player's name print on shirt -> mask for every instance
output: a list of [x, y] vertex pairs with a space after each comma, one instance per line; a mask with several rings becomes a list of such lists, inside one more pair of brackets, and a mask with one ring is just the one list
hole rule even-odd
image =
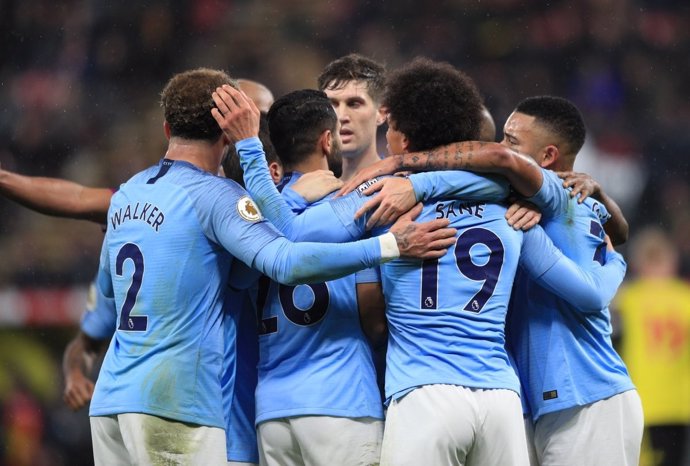
[[157, 232], [158, 232], [165, 219], [164, 213], [156, 206], [150, 203], [141, 203], [138, 202], [132, 206], [130, 203], [126, 207], [122, 207], [112, 212], [110, 218], [110, 222], [114, 231], [115, 229], [126, 221], [135, 220], [143, 221], [152, 227]]
[[435, 205], [436, 219], [447, 218], [453, 218], [465, 215], [471, 215], [479, 218], [483, 218], [483, 212], [486, 206], [486, 203], [475, 203], [459, 201], [453, 201], [449, 202], [440, 202]]

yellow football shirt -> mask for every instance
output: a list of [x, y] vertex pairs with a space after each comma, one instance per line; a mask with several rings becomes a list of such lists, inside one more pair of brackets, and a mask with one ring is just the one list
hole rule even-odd
[[690, 285], [678, 279], [638, 279], [625, 284], [618, 293], [614, 305], [621, 318], [621, 354], [642, 400], [646, 425], [685, 424], [690, 423]]

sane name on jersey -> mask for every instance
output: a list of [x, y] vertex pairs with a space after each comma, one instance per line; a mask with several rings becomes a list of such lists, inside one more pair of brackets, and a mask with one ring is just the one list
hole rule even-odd
[[440, 202], [436, 204], [435, 209], [437, 214], [436, 219], [455, 217], [465, 214], [472, 215], [478, 218], [483, 218], [483, 212], [486, 205], [485, 203], [475, 203], [459, 201], [453, 201], [449, 202]]

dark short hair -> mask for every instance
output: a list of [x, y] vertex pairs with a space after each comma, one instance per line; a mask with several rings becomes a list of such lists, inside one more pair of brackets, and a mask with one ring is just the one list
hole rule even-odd
[[326, 94], [321, 91], [310, 89], [304, 89], [291, 92], [281, 97], [274, 102], [268, 113], [268, 122], [270, 138], [279, 158], [285, 167], [290, 167], [301, 162], [313, 152], [319, 137], [325, 130], [337, 131], [337, 116]]
[[514, 111], [534, 117], [537, 121], [549, 131], [562, 140], [568, 145], [567, 151], [574, 155], [576, 155], [582, 147], [585, 141], [586, 134], [586, 130], [583, 118], [578, 108], [570, 101], [562, 97], [550, 96], [537, 96], [527, 98], [518, 104]]
[[389, 76], [383, 101], [383, 105], [389, 113], [391, 122], [395, 129], [403, 133], [409, 141], [409, 150], [414, 151], [425, 150], [458, 141], [479, 139], [482, 101], [479, 91], [471, 78], [447, 63], [434, 61], [424, 58], [417, 58]]
[[[235, 149], [234, 145], [231, 144], [226, 158], [223, 163], [223, 169], [226, 177], [233, 180], [244, 187], [243, 172], [239, 161], [239, 157]], [[276, 152], [272, 144], [269, 136], [268, 121], [265, 113], [261, 113], [260, 118], [260, 122], [259, 139], [261, 140], [264, 150], [266, 161], [269, 165], [274, 162], [279, 162]]]
[[381, 101], [385, 87], [385, 66], [371, 59], [356, 53], [352, 53], [331, 62], [327, 65], [317, 79], [318, 87], [322, 91], [328, 89], [338, 89], [344, 86], [351, 81], [361, 81], [366, 83], [368, 95], [377, 103]]
[[168, 82], [161, 93], [160, 104], [164, 111], [164, 117], [170, 127], [172, 136], [193, 140], [202, 140], [212, 142], [216, 142], [223, 132], [211, 114], [211, 109], [215, 107], [212, 95], [216, 88], [226, 84], [237, 87], [235, 82], [223, 71], [204, 68], [199, 68], [174, 75]]

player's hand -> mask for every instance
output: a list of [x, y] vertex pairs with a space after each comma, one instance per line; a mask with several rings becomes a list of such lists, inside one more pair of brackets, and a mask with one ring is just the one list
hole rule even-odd
[[235, 143], [241, 140], [258, 136], [259, 132], [260, 118], [260, 113], [254, 102], [250, 99], [241, 91], [227, 84], [219, 88], [211, 95], [217, 107], [211, 109], [211, 113], [230, 142]]
[[411, 182], [408, 178], [394, 177], [381, 179], [364, 190], [363, 194], [370, 195], [376, 192], [380, 193], [368, 200], [355, 214], [355, 219], [359, 218], [371, 209], [376, 209], [367, 222], [366, 228], [370, 229], [377, 226], [390, 224], [403, 214], [413, 208], [417, 202], [413, 187]]
[[75, 411], [87, 405], [92, 397], [94, 389], [94, 383], [80, 371], [73, 371], [66, 377], [65, 384], [65, 389], [63, 395], [63, 399], [70, 409], [75, 410]]
[[336, 193], [336, 197], [342, 196], [354, 190], [363, 183], [379, 176], [392, 174], [399, 171], [396, 157], [387, 157], [374, 164], [360, 170], [349, 180], [345, 183], [341, 189]]
[[456, 228], [448, 228], [449, 219], [436, 219], [428, 222], [418, 223], [413, 220], [422, 212], [422, 204], [418, 203], [413, 209], [401, 216], [391, 227], [389, 231], [395, 235], [401, 257], [423, 259], [430, 259], [442, 257], [450, 246], [455, 243]]
[[289, 187], [301, 196], [309, 203], [315, 202], [323, 198], [327, 195], [338, 189], [343, 185], [342, 181], [335, 177], [334, 173], [329, 170], [316, 170], [303, 175], [293, 184]]
[[518, 200], [513, 202], [506, 212], [505, 217], [509, 225], [515, 230], [521, 230], [526, 231], [538, 224], [541, 219], [542, 215], [538, 208], [532, 203], [522, 200]]
[[597, 195], [600, 191], [601, 188], [598, 182], [596, 182], [589, 174], [570, 171], [563, 172], [555, 172], [563, 180], [563, 187], [566, 188], [572, 187], [570, 194], [571, 197], [575, 197], [579, 195], [578, 203], [582, 203], [585, 199], [591, 195]]

